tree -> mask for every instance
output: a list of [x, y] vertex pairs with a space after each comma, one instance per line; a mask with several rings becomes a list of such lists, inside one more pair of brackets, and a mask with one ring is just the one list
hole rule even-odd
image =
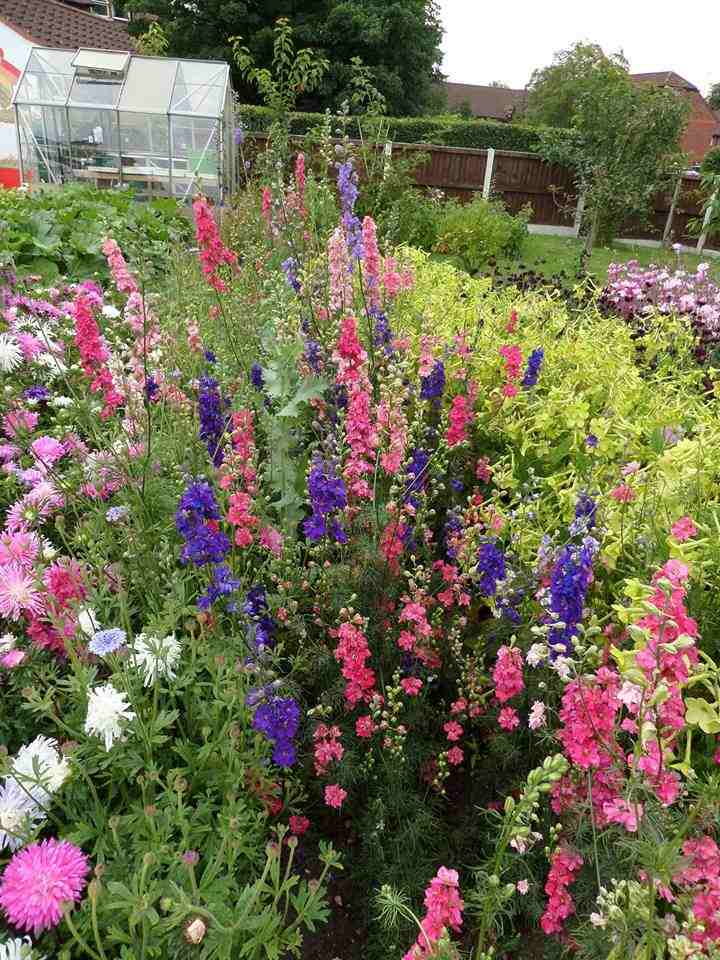
[[528, 85], [528, 98], [524, 113], [525, 118], [530, 121], [556, 127], [568, 127], [580, 100], [588, 91], [596, 89], [599, 80], [606, 80], [609, 84], [619, 75], [627, 75], [628, 65], [623, 55], [618, 53], [607, 56], [598, 44], [578, 43], [572, 47], [557, 53], [551, 65], [534, 71]]
[[720, 81], [712, 86], [708, 99], [709, 104], [713, 110], [720, 111]]
[[[290, 21], [298, 47], [310, 49], [329, 62], [329, 68], [316, 89], [299, 95], [298, 108], [309, 110], [336, 108], [353, 92], [352, 58], [357, 57], [372, 70], [375, 85], [386, 100], [389, 115], [418, 115], [430, 107], [436, 95], [434, 87], [440, 75], [442, 27], [436, 0], [264, 0], [202, 0], [201, 4], [180, 0], [127, 0], [128, 10], [155, 15], [169, 42], [168, 54], [172, 56], [232, 60], [232, 45], [228, 38], [240, 36], [258, 68], [270, 68], [273, 59], [274, 25], [283, 16]], [[233, 67], [233, 82], [243, 102], [259, 102], [257, 87], [243, 79], [240, 69]], [[130, 28], [139, 33], [147, 27], [139, 24]]]
[[685, 159], [678, 148], [690, 107], [683, 98], [668, 88], [633, 84], [626, 72], [608, 63], [586, 82], [583, 92], [576, 98], [568, 125], [571, 131], [550, 130], [543, 132], [541, 150], [545, 159], [571, 167], [575, 171], [578, 188], [584, 195], [588, 224], [586, 251], [588, 255], [596, 241], [609, 242], [626, 219], [647, 217], [653, 196], [681, 173]]

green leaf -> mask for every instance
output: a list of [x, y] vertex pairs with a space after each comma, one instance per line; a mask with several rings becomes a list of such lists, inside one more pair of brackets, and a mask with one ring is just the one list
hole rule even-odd
[[321, 397], [330, 384], [323, 378], [317, 377], [313, 377], [307, 379], [302, 382], [294, 397], [278, 412], [277, 416], [285, 418], [293, 418], [298, 416], [299, 412], [299, 405]]
[[711, 734], [715, 734], [720, 732], [720, 718], [718, 718], [717, 707], [705, 700], [698, 698], [685, 698], [686, 712], [686, 722], [691, 726], [698, 726], [704, 733]]

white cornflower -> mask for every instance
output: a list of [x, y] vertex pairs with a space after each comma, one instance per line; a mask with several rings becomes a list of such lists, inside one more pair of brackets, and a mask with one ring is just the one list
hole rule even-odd
[[102, 308], [102, 315], [109, 319], [114, 319], [118, 318], [121, 314], [119, 310], [112, 305], [108, 304]]
[[69, 775], [69, 765], [67, 760], [60, 754], [56, 740], [39, 735], [29, 744], [20, 749], [12, 764], [12, 777], [41, 804], [45, 803], [49, 796], [60, 788]]
[[49, 352], [44, 352], [39, 354], [34, 358], [35, 362], [46, 369], [51, 377], [55, 377], [63, 375], [67, 372], [67, 365], [55, 355]]
[[6, 847], [13, 851], [20, 847], [33, 826], [45, 819], [45, 815], [28, 791], [24, 789], [12, 778], [8, 778], [0, 787], [0, 851]]
[[16, 339], [11, 335], [3, 332], [0, 336], [0, 372], [6, 373], [11, 372], [17, 368], [22, 363], [22, 352]]
[[546, 709], [544, 704], [542, 701], [536, 700], [533, 704], [529, 716], [528, 725], [531, 730], [535, 730], [546, 725], [546, 717], [545, 713]]
[[88, 708], [84, 729], [87, 734], [97, 736], [104, 740], [106, 751], [110, 750], [115, 740], [121, 736], [122, 732], [121, 721], [130, 721], [136, 717], [135, 712], [131, 710], [125, 694], [116, 690], [109, 682], [91, 690], [89, 695]]
[[542, 643], [535, 643], [531, 645], [526, 656], [526, 661], [531, 667], [536, 667], [547, 658], [548, 650], [546, 644]]
[[92, 608], [86, 607], [81, 607], [78, 611], [77, 619], [80, 631], [88, 637], [92, 637], [101, 627], [97, 613]]
[[[0, 944], [0, 960], [30, 960], [34, 957], [32, 941], [27, 935], [23, 938], [15, 938]], [[42, 957], [37, 960], [46, 960]]]
[[136, 637], [132, 650], [132, 655], [135, 665], [144, 671], [144, 686], [149, 687], [159, 678], [174, 679], [176, 674], [174, 669], [180, 659], [181, 651], [181, 643], [173, 634], [160, 638], [140, 634]]

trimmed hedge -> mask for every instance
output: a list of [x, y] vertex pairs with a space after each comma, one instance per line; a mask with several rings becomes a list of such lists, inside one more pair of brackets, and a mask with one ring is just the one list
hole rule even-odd
[[[398, 143], [422, 143], [483, 149], [490, 148], [538, 153], [543, 128], [481, 120], [466, 120], [448, 115], [430, 117], [388, 118], [390, 139]], [[271, 124], [271, 111], [264, 107], [245, 105], [238, 109], [239, 118], [248, 134], [266, 132]], [[290, 120], [291, 134], [302, 135], [324, 123], [326, 115], [319, 113], [293, 113]], [[350, 137], [358, 138], [359, 132], [355, 118], [350, 118], [347, 129]]]

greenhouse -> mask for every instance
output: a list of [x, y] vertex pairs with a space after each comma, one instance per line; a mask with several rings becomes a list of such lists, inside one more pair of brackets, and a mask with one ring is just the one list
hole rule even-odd
[[73, 181], [90, 183], [101, 188], [130, 187], [140, 199], [168, 195], [184, 202], [200, 191], [220, 204], [233, 192], [237, 173], [233, 127], [233, 97], [227, 63], [137, 56], [128, 53], [91, 49], [67, 50], [33, 47], [13, 98], [18, 133], [21, 176], [24, 182], [57, 184]]

